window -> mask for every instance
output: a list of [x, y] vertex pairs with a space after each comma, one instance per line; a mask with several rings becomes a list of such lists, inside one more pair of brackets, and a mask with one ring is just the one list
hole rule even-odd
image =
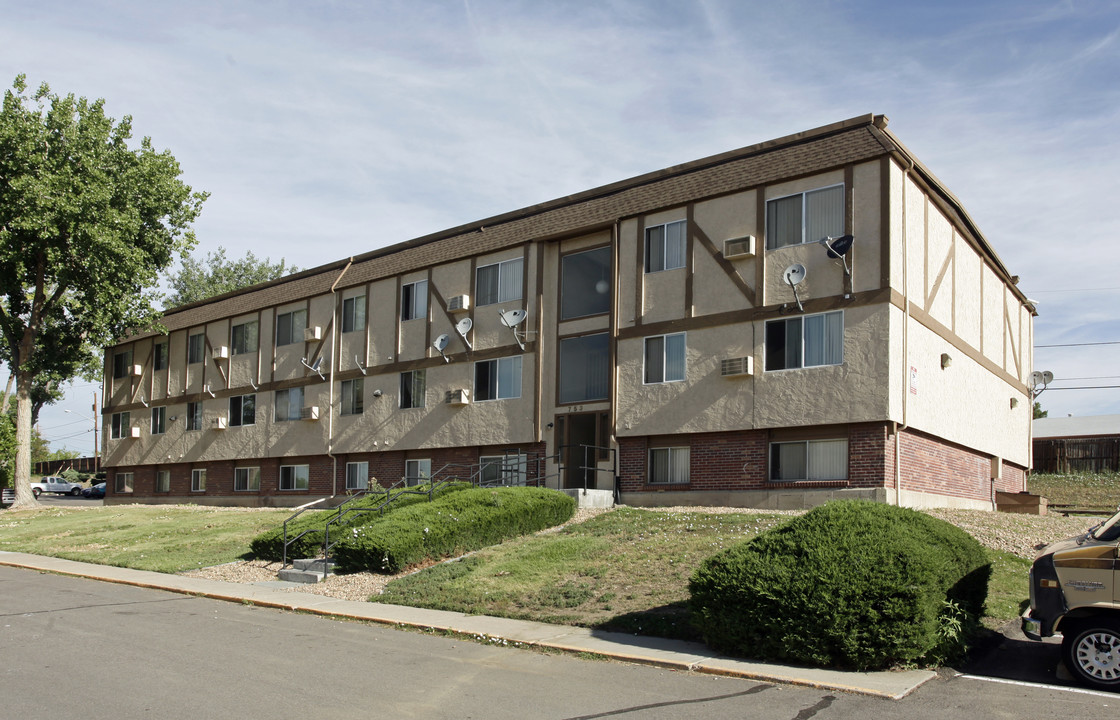
[[509, 454], [496, 456], [480, 456], [480, 483], [489, 485], [498, 484], [506, 485], [526, 483], [528, 462], [526, 454]]
[[166, 421], [166, 407], [153, 407], [151, 410], [151, 435], [164, 434]]
[[366, 299], [364, 295], [344, 299], [342, 309], [342, 332], [346, 333], [364, 330], [365, 325]]
[[188, 364], [194, 364], [203, 362], [204, 358], [205, 344], [205, 337], [203, 333], [199, 333], [188, 336]]
[[128, 350], [123, 352], [114, 354], [113, 359], [113, 379], [119, 379], [124, 378], [129, 376], [132, 363], [132, 351]]
[[649, 450], [649, 483], [654, 484], [681, 484], [689, 482], [690, 451], [688, 447], [669, 447], [667, 448], [654, 448]]
[[302, 333], [306, 326], [306, 310], [302, 309], [276, 315], [277, 316], [276, 347], [297, 343], [302, 341]]
[[848, 441], [843, 439], [777, 442], [770, 444], [770, 481], [814, 480], [819, 481], [848, 479]]
[[186, 429], [189, 431], [193, 430], [196, 431], [202, 429], [203, 411], [203, 403], [199, 402], [191, 402], [187, 404], [186, 421]]
[[280, 467], [279, 490], [307, 490], [309, 483], [309, 465], [284, 465]]
[[276, 391], [275, 400], [275, 417], [276, 421], [280, 421], [299, 420], [301, 416], [301, 411], [303, 404], [303, 387], [299, 387]]
[[192, 469], [191, 474], [191, 492], [205, 492], [206, 488], [206, 477], [207, 471], [203, 468], [198, 469]]
[[115, 476], [114, 491], [118, 493], [132, 493], [134, 489], [134, 475], [130, 472], [118, 472]]
[[427, 314], [428, 282], [424, 280], [402, 285], [401, 310], [401, 321], [426, 318]]
[[561, 265], [561, 298], [560, 319], [565, 320], [609, 312], [611, 300], [611, 247], [603, 247], [564, 256]]
[[341, 382], [341, 415], [358, 415], [363, 414], [364, 408], [364, 381], [362, 377]]
[[843, 311], [826, 313], [766, 322], [765, 334], [765, 367], [767, 371], [843, 364]]
[[254, 320], [242, 324], [234, 325], [231, 332], [231, 354], [234, 355], [255, 352], [258, 350], [259, 337], [259, 328], [258, 321]]
[[111, 438], [116, 439], [127, 437], [130, 433], [130, 412], [122, 412], [120, 413], [114, 413], [111, 418]]
[[405, 480], [407, 486], [413, 486], [428, 482], [431, 478], [431, 459], [414, 459], [405, 461]]
[[686, 261], [686, 221], [682, 220], [647, 228], [645, 240], [645, 272], [650, 273], [685, 267]]
[[817, 242], [823, 238], [844, 235], [845, 200], [844, 185], [837, 185], [767, 201], [766, 215], [767, 233], [767, 248], [771, 249], [811, 242]]
[[645, 339], [645, 358], [644, 383], [649, 384], [683, 381], [685, 377], [686, 361], [686, 333], [676, 333], [667, 335], [649, 337]]
[[364, 490], [368, 489], [368, 462], [348, 462], [346, 465], [346, 490]]
[[153, 366], [154, 370], [162, 370], [168, 368], [169, 346], [167, 341], [155, 343], [153, 347]]
[[411, 408], [425, 408], [426, 370], [416, 370], [400, 373], [400, 408], [404, 409]]
[[259, 467], [240, 467], [234, 469], [234, 491], [257, 492], [260, 488], [260, 471]]
[[518, 258], [478, 267], [476, 271], [476, 305], [480, 306], [521, 299], [522, 295], [523, 276], [523, 258]]
[[160, 493], [168, 493], [170, 490], [170, 484], [171, 472], [168, 470], [159, 470], [156, 472], [155, 483], [155, 492]]
[[517, 356], [475, 363], [474, 399], [479, 401], [514, 398], [518, 398], [521, 394], [522, 370], [522, 360], [521, 356]]
[[559, 403], [573, 403], [607, 399], [609, 395], [610, 364], [609, 359], [609, 335], [605, 333], [564, 339], [560, 340]]
[[255, 394], [248, 394], [241, 396], [232, 396], [229, 400], [229, 424], [231, 427], [242, 426], [247, 426], [255, 424]]

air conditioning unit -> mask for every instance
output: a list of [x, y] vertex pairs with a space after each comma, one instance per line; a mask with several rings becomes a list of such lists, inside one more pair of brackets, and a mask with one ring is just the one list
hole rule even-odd
[[753, 357], [749, 356], [744, 357], [726, 358], [721, 361], [721, 376], [725, 377], [744, 376], [753, 375]]
[[300, 417], [302, 420], [317, 421], [319, 418], [319, 406], [309, 406], [301, 408]]
[[322, 328], [319, 326], [306, 327], [304, 331], [304, 341], [308, 342], [320, 340], [322, 337]]
[[742, 257], [751, 257], [755, 255], [755, 237], [748, 234], [748, 236], [733, 238], [724, 241], [723, 255], [725, 258]]
[[457, 312], [470, 310], [470, 300], [468, 295], [459, 295], [449, 298], [447, 308], [449, 312]]
[[131, 374], [134, 376], [139, 377], [143, 375], [143, 366], [138, 364], [131, 367]]
[[464, 405], [469, 404], [469, 391], [466, 389], [454, 389], [446, 391], [444, 404], [457, 405]]
[[213, 359], [217, 360], [222, 359], [229, 359], [229, 348], [226, 346], [217, 346], [213, 348], [212, 355]]
[[140, 437], [140, 428], [135, 426], [129, 428], [128, 435], [129, 439], [130, 438], [136, 439]]
[[225, 417], [217, 417], [213, 419], [212, 424], [213, 429], [218, 430], [223, 430], [227, 429], [228, 423], [228, 419]]

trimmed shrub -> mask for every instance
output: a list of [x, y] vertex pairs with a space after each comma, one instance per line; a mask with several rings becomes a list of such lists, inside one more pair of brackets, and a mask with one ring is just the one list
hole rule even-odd
[[[327, 522], [338, 515], [337, 510], [309, 510], [288, 525], [288, 538], [293, 538], [305, 531], [310, 531], [289, 546], [288, 559], [315, 557], [321, 554], [324, 537], [324, 528]], [[250, 542], [250, 549], [255, 558], [277, 561], [283, 558], [284, 530], [282, 526], [260, 534]], [[347, 529], [374, 522], [381, 518], [381, 514], [373, 512], [348, 512], [341, 521], [330, 526], [332, 540], [340, 538]], [[399, 496], [385, 509], [384, 514], [388, 515], [411, 505], [428, 502], [428, 496], [417, 494], [407, 494]], [[379, 507], [386, 499], [386, 492], [377, 492], [361, 497], [345, 507], [369, 509]], [[472, 487], [469, 483], [452, 483], [437, 490], [437, 498], [452, 491], [460, 491]], [[409, 489], [427, 492], [427, 484]]]
[[728, 654], [830, 667], [881, 669], [901, 663], [936, 662], [964, 651], [983, 608], [991, 568], [985, 551], [973, 537], [949, 523], [912, 510], [866, 501], [833, 502], [705, 560], [690, 580], [690, 607], [694, 623], [710, 646]]
[[478, 549], [562, 523], [571, 518], [575, 509], [575, 500], [555, 490], [526, 487], [501, 487], [497, 488], [474, 488], [442, 496], [432, 502], [403, 508], [377, 522], [350, 529], [333, 551], [334, 558], [342, 571], [368, 571], [393, 574], [425, 560], [442, 558]]

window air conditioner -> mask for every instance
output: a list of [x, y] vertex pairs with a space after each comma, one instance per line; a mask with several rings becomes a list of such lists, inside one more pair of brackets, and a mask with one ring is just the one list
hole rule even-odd
[[131, 375], [138, 377], [142, 376], [143, 372], [143, 366], [138, 364], [131, 367]]
[[729, 239], [724, 242], [723, 256], [726, 258], [739, 257], [751, 257], [755, 255], [755, 240], [754, 236], [749, 235], [747, 236]]
[[213, 348], [212, 356], [214, 360], [223, 359], [229, 359], [229, 350], [227, 346], [217, 346]]
[[304, 338], [305, 342], [316, 341], [322, 339], [322, 328], [319, 326], [306, 327], [304, 331]]
[[128, 437], [135, 439], [140, 437], [140, 428], [135, 426], [129, 428]]
[[447, 308], [449, 312], [468, 311], [470, 307], [470, 300], [468, 295], [459, 295], [457, 296], [453, 296], [449, 299]]
[[744, 357], [730, 358], [726, 358], [721, 361], [721, 376], [726, 377], [753, 375], [753, 357], [749, 356]]
[[218, 430], [223, 430], [227, 429], [228, 421], [226, 417], [217, 417], [213, 419], [212, 424], [213, 429]]
[[469, 391], [465, 389], [453, 389], [447, 391], [445, 397], [445, 404], [456, 405], [464, 405], [469, 404]]
[[302, 420], [317, 421], [319, 418], [319, 406], [307, 406], [300, 409], [300, 417]]

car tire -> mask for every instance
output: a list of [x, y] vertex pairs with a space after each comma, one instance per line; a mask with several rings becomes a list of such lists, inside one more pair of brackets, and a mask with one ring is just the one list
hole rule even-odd
[[81, 495], [81, 488], [76, 487], [71, 490], [69, 494], [76, 497], [77, 496]]
[[1120, 620], [1106, 617], [1088, 619], [1063, 630], [1062, 654], [1067, 668], [1080, 683], [1099, 689], [1111, 691], [1120, 690]]
[[34, 498], [38, 499], [42, 491], [38, 488], [33, 488], [32, 490]]

